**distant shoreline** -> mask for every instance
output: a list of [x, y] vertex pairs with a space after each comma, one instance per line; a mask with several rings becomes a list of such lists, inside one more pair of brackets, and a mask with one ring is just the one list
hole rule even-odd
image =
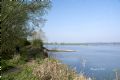
[[108, 43], [104, 43], [100, 42], [102, 43], [43, 43], [46, 45], [120, 45], [120, 42], [116, 42]]
[[72, 50], [66, 50], [56, 49], [52, 49], [48, 51], [53, 52], [76, 52], [78, 51]]

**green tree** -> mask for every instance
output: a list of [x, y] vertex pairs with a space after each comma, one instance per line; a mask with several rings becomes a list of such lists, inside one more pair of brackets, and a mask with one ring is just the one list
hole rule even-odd
[[[27, 22], [32, 22], [37, 19], [38, 20], [42, 18], [42, 17], [47, 11], [50, 7], [51, 2], [48, 0], [17, 0], [19, 1], [13, 0], [15, 1], [9, 0], [3, 0], [2, 3], [2, 11], [1, 15], [2, 15], [1, 19], [2, 23], [1, 25], [2, 27], [1, 31], [2, 35], [1, 46], [1, 50], [0, 50], [2, 58], [5, 59], [7, 59], [12, 58], [13, 54], [14, 56], [15, 50], [16, 45], [22, 45], [21, 41], [26, 38], [27, 38], [27, 36], [31, 33], [29, 32], [33, 31], [36, 25], [33, 23], [34, 26], [31, 28], [29, 27], [29, 23]], [[41, 20], [40, 22], [42, 22]], [[38, 18], [39, 17], [41, 18]]]

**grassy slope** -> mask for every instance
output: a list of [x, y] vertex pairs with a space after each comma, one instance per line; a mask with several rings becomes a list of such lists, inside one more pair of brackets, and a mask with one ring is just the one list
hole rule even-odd
[[4, 70], [2, 76], [1, 80], [51, 80], [49, 79], [56, 80], [86, 80], [86, 78], [82, 75], [78, 76], [74, 70], [69, 70], [67, 66], [62, 64], [58, 61], [53, 59], [43, 57], [43, 53], [38, 50], [37, 52], [32, 49], [33, 54], [32, 52], [31, 54], [31, 51], [29, 51], [23, 50], [22, 52], [22, 56], [18, 55], [14, 56], [14, 58], [10, 60], [5, 61], [5, 65], [9, 66], [13, 66], [9, 68], [5, 71]]

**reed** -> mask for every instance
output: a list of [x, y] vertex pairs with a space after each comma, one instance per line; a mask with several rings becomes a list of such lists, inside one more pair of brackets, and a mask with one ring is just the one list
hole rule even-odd
[[65, 65], [60, 63], [59, 61], [52, 59], [47, 58], [47, 59], [44, 60], [43, 63], [34, 68], [33, 73], [39, 80], [88, 80], [83, 74], [79, 75], [76, 73], [76, 71], [70, 69]]

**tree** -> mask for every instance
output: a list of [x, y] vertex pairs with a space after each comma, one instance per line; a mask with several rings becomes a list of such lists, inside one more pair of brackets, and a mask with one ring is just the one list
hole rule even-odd
[[3, 0], [2, 3], [2, 11], [1, 15], [2, 15], [1, 19], [2, 23], [1, 25], [2, 27], [1, 31], [2, 35], [1, 46], [1, 54], [2, 58], [7, 59], [11, 58], [14, 54], [15, 53], [15, 49], [16, 45], [22, 45], [21, 42], [24, 38], [28, 38], [27, 37], [30, 33], [30, 32], [34, 30], [34, 28], [35, 24], [32, 28], [32, 29], [28, 26], [28, 24], [29, 26], [28, 21], [30, 22], [31, 20], [31, 22], [35, 20], [37, 18], [39, 21], [38, 14], [40, 18], [43, 16], [50, 7], [50, 3], [52, 3], [48, 0], [21, 0], [15, 1], [17, 0], [12, 1], [8, 0]]

